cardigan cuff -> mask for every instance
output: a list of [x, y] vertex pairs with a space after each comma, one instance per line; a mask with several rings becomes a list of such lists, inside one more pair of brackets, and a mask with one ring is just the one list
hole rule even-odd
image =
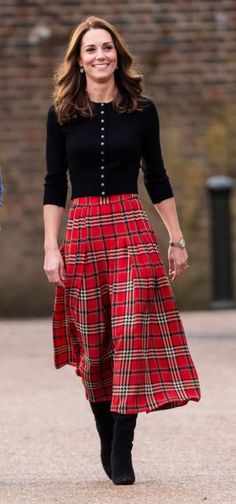
[[54, 187], [48, 187], [48, 185], [45, 189], [43, 201], [43, 205], [49, 204], [54, 205], [65, 208], [66, 205], [67, 193], [64, 188], [57, 188], [56, 192]]
[[174, 197], [173, 191], [170, 183], [168, 178], [165, 178], [165, 180], [162, 180], [161, 184], [157, 182], [155, 185], [152, 180], [151, 182], [148, 181], [144, 182], [144, 184], [151, 200], [153, 204], [158, 203], [159, 203], [164, 200], [169, 198]]

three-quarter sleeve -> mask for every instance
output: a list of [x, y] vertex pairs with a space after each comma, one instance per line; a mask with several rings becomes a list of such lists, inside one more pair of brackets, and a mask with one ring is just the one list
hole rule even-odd
[[48, 111], [47, 122], [46, 149], [46, 169], [47, 169], [44, 186], [44, 195], [43, 204], [53, 204], [65, 208], [68, 188], [67, 177], [67, 165], [65, 145], [65, 140], [62, 127], [58, 122], [54, 106], [51, 106]]
[[172, 188], [167, 174], [164, 165], [161, 151], [160, 138], [160, 130], [158, 112], [153, 102], [149, 99], [144, 112], [145, 116], [145, 129], [143, 133], [142, 152], [142, 168], [144, 175], [144, 184], [153, 204], [158, 203], [173, 196]]

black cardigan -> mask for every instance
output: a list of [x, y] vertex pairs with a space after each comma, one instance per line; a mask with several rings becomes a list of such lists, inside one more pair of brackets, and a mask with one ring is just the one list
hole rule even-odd
[[71, 199], [81, 196], [118, 194], [125, 193], [138, 193], [137, 180], [141, 164], [144, 175], [144, 183], [152, 202], [156, 203], [173, 196], [173, 192], [163, 162], [160, 143], [159, 120], [157, 110], [153, 102], [149, 98], [145, 98], [145, 106], [143, 110], [139, 111], [119, 113], [114, 110], [112, 102], [104, 103], [93, 103], [95, 115], [91, 118], [80, 116], [61, 126], [58, 122], [55, 110], [53, 105], [49, 108], [47, 122], [46, 160], [47, 168], [47, 173], [45, 177], [44, 204], [52, 204], [65, 207], [67, 194], [67, 168], [69, 172], [72, 189]]

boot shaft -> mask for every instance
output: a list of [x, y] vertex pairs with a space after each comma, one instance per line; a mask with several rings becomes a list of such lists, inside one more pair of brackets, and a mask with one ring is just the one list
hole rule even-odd
[[112, 477], [113, 483], [117, 485], [128, 485], [133, 484], [135, 480], [135, 476], [132, 463], [132, 457], [131, 453], [133, 445], [134, 431], [136, 426], [137, 414], [130, 414], [124, 415], [116, 413], [112, 413], [114, 421], [111, 459]]
[[137, 414], [121, 414], [113, 412], [112, 413], [114, 423], [113, 430], [113, 446], [117, 449], [128, 451], [131, 451], [134, 437], [134, 432], [136, 425], [137, 418]]

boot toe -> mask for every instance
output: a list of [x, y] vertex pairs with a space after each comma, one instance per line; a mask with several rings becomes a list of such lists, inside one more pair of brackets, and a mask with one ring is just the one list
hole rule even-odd
[[133, 474], [128, 476], [127, 474], [123, 474], [125, 475], [121, 475], [118, 477], [116, 476], [115, 478], [113, 475], [112, 480], [115, 485], [130, 485], [134, 484], [135, 480], [135, 475]]

